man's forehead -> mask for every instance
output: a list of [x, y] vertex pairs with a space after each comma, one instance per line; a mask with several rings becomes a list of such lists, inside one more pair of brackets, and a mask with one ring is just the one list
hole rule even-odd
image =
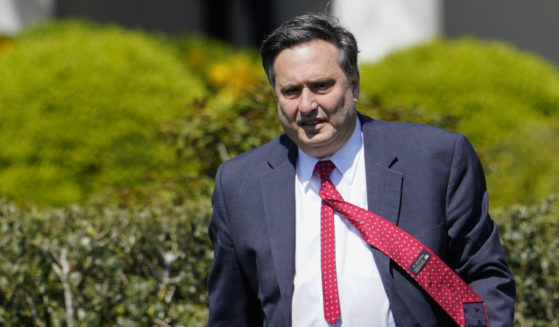
[[338, 52], [336, 47], [330, 43], [320, 40], [307, 42], [282, 50], [277, 56], [274, 61], [274, 69], [276, 70], [281, 67], [283, 69], [295, 67], [299, 69], [304, 69], [311, 65], [317, 65], [326, 63], [330, 64], [334, 64], [338, 63]]
[[307, 41], [301, 42], [285, 48], [278, 52], [275, 58], [276, 59], [281, 55], [287, 53], [293, 52], [302, 49], [318, 45], [325, 48], [331, 48], [335, 51], [332, 53], [335, 53], [337, 57], [340, 49], [332, 42], [320, 39], [313, 39]]

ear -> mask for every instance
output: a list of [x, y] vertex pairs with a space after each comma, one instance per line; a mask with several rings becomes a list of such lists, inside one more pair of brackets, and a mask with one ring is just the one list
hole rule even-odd
[[358, 101], [360, 92], [360, 76], [358, 70], [351, 79], [350, 77], [349, 84], [351, 85], [349, 85], [353, 95], [353, 99], [355, 103]]

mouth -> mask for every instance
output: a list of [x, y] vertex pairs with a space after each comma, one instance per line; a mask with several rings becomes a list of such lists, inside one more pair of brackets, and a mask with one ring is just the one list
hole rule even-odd
[[299, 122], [299, 126], [306, 130], [311, 129], [315, 129], [320, 128], [325, 122], [326, 124], [326, 120], [322, 119], [306, 119]]

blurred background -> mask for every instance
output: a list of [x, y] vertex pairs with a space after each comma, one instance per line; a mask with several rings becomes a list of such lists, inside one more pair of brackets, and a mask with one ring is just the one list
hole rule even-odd
[[468, 0], [333, 0], [158, 0], [0, 0], [0, 326], [205, 326], [208, 315], [206, 281], [213, 255], [207, 232], [215, 172], [222, 162], [272, 139], [282, 132], [277, 120], [275, 98], [259, 62], [258, 46], [265, 35], [288, 18], [311, 11], [334, 15], [356, 35], [360, 49], [361, 93], [357, 109], [377, 119], [426, 123], [462, 133], [473, 143], [485, 170], [491, 210], [517, 284], [515, 326], [559, 326], [559, 208], [559, 45], [559, 2], [552, 0]]
[[173, 34], [189, 32], [201, 32], [221, 39], [236, 45], [258, 46], [262, 37], [288, 18], [307, 12], [327, 12], [336, 16], [358, 37], [363, 59], [380, 58], [392, 49], [407, 46], [439, 36], [456, 37], [467, 35], [483, 38], [506, 40], [522, 49], [533, 51], [559, 64], [559, 36], [555, 31], [559, 30], [559, 20], [555, 19], [559, 11], [559, 2], [552, 0], [535, 0], [531, 1], [513, 0], [473, 1], [443, 0], [397, 1], [381, 0], [176, 0], [155, 1], [150, 0], [0, 0], [0, 33], [12, 35], [25, 26], [43, 20], [79, 17], [102, 22], [112, 22], [128, 27]]

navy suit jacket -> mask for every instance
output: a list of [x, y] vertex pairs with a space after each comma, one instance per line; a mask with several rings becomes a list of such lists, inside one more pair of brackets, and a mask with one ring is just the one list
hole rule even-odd
[[[484, 175], [476, 153], [465, 137], [456, 133], [425, 125], [388, 122], [375, 120], [360, 115], [364, 140], [368, 209], [405, 230], [427, 246], [457, 272], [486, 303], [491, 327], [512, 326], [515, 291], [513, 278], [508, 268], [495, 225], [488, 214], [488, 202]], [[224, 163], [218, 170], [213, 197], [213, 212], [209, 228], [210, 237], [214, 245], [214, 261], [208, 282], [210, 307], [209, 326], [290, 326], [294, 275], [295, 239], [295, 170], [298, 148], [285, 134], [268, 143]], [[397, 326], [455, 326], [454, 322], [437, 305], [405, 272], [381, 252], [373, 248], [374, 258], [387, 294], [392, 312]]]

